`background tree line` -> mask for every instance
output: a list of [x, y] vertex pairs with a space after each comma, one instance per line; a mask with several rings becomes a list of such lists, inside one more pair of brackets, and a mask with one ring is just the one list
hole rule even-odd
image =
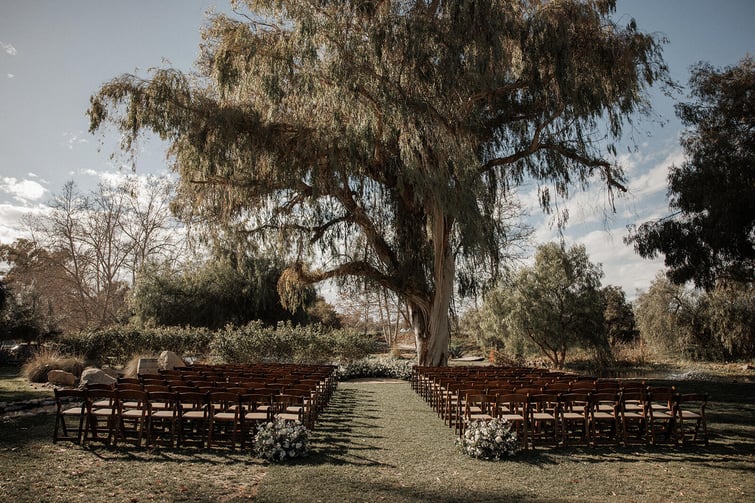
[[2, 280], [0, 330], [4, 339], [39, 339], [52, 335], [133, 322], [149, 326], [189, 326], [216, 329], [229, 324], [240, 326], [256, 320], [273, 325], [281, 320], [301, 323], [317, 320], [334, 327], [338, 321], [331, 309], [323, 305], [312, 287], [299, 291], [300, 306], [292, 312], [283, 308], [276, 287], [284, 266], [280, 260], [262, 255], [235, 254], [218, 247], [212, 248], [189, 242], [187, 226], [172, 215], [170, 205], [175, 195], [173, 183], [163, 178], [132, 178], [115, 185], [103, 184], [90, 193], [82, 194], [71, 182], [50, 201], [47, 211], [27, 219], [29, 237], [0, 246], [0, 259], [8, 268]]

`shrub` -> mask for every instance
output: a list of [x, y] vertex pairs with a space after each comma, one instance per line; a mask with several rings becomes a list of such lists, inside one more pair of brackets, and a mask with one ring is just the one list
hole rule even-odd
[[287, 421], [277, 418], [275, 420], [263, 424], [256, 433], [254, 441], [254, 449], [255, 455], [273, 462], [280, 462], [290, 459], [304, 457], [308, 454], [308, 441], [310, 432], [298, 421]]
[[374, 347], [374, 341], [352, 331], [344, 330], [330, 330], [318, 324], [303, 326], [296, 326], [289, 323], [281, 323], [276, 327], [268, 327], [259, 322], [252, 322], [242, 327], [228, 327], [216, 333], [211, 345], [212, 353], [216, 359], [230, 363], [252, 363], [262, 361], [313, 363], [327, 363], [335, 361], [347, 361], [366, 356]]
[[50, 370], [62, 370], [79, 377], [84, 369], [84, 363], [82, 358], [64, 355], [56, 350], [48, 348], [42, 348], [33, 355], [21, 368], [21, 374], [31, 382], [42, 383], [47, 382], [47, 375]]
[[409, 380], [411, 377], [412, 368], [415, 362], [412, 360], [405, 360], [401, 359], [380, 357], [381, 358], [366, 358], [355, 361], [345, 363], [340, 365], [337, 371], [337, 376], [339, 380], [347, 380], [351, 379], [376, 377], [383, 378], [392, 378], [405, 380]]
[[474, 458], [490, 460], [498, 460], [515, 455], [518, 449], [518, 442], [516, 433], [511, 431], [509, 422], [504, 419], [495, 418], [491, 420], [478, 420], [467, 422], [464, 433], [456, 442], [463, 453]]
[[101, 363], [107, 359], [111, 359], [118, 363], [124, 363], [135, 354], [144, 353], [156, 354], [164, 350], [169, 350], [181, 355], [202, 355], [208, 352], [214, 333], [204, 328], [163, 327], [157, 328], [143, 328], [130, 325], [113, 326], [97, 330], [86, 330], [78, 333], [68, 334], [59, 339], [68, 352], [82, 354], [88, 360]]

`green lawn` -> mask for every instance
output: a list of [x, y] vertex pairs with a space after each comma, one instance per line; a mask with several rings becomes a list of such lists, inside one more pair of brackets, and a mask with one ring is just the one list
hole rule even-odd
[[50, 389], [36, 384], [31, 384], [24, 378], [19, 375], [20, 369], [16, 366], [10, 366], [2, 365], [0, 368], [0, 402], [20, 401], [41, 398], [52, 397], [54, 392]]
[[246, 454], [217, 450], [209, 452], [190, 449], [150, 453], [132, 448], [80, 447], [68, 444], [51, 444], [53, 421], [51, 415], [0, 421], [0, 501], [200, 501], [321, 502], [426, 501], [441, 502], [524, 501], [679, 501], [696, 500], [721, 501], [755, 501], [755, 428], [751, 425], [755, 412], [755, 384], [716, 383], [700, 381], [679, 383], [683, 391], [695, 389], [711, 393], [717, 399], [709, 405], [709, 421], [713, 436], [710, 447], [542, 448], [501, 463], [469, 459], [454, 448], [454, 434], [405, 383], [342, 382], [313, 435], [311, 457], [293, 464], [269, 465]]

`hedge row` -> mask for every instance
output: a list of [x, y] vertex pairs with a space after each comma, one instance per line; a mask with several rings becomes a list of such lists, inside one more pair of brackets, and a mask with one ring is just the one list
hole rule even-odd
[[365, 357], [376, 350], [376, 339], [353, 331], [328, 329], [318, 325], [296, 326], [284, 322], [275, 327], [264, 326], [261, 322], [252, 322], [242, 327], [229, 326], [215, 332], [204, 328], [189, 328], [173, 327], [147, 328], [131, 326], [115, 326], [99, 330], [90, 330], [64, 336], [59, 341], [68, 353], [80, 355], [90, 361], [99, 362], [124, 363], [137, 354], [156, 354], [164, 350], [172, 351], [182, 356], [208, 361], [232, 363], [252, 363], [264, 361], [322, 363], [338, 361], [346, 362]]

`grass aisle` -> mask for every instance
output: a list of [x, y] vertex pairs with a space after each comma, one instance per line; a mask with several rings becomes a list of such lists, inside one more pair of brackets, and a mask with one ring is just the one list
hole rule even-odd
[[[752, 432], [745, 423], [731, 432], [730, 439], [720, 438], [710, 448], [698, 447], [685, 448], [657, 447], [541, 449], [503, 462], [478, 461], [464, 456], [454, 446], [455, 435], [411, 389], [407, 383], [343, 382], [339, 387], [312, 437], [313, 452], [307, 459], [293, 464], [269, 465], [255, 502], [418, 502], [581, 501], [683, 501], [698, 499], [725, 501], [755, 501], [755, 464]], [[746, 421], [755, 410], [749, 403], [744, 410], [728, 411], [730, 422], [733, 414]]]
[[[435, 499], [441, 501], [468, 500], [470, 493], [454, 478], [457, 462], [465, 460], [454, 448], [454, 434], [411, 389], [408, 383], [345, 382], [341, 384], [312, 436], [312, 453], [306, 460], [297, 464], [271, 465], [260, 488], [258, 501], [420, 501]], [[449, 467], [449, 459], [455, 460]]]

